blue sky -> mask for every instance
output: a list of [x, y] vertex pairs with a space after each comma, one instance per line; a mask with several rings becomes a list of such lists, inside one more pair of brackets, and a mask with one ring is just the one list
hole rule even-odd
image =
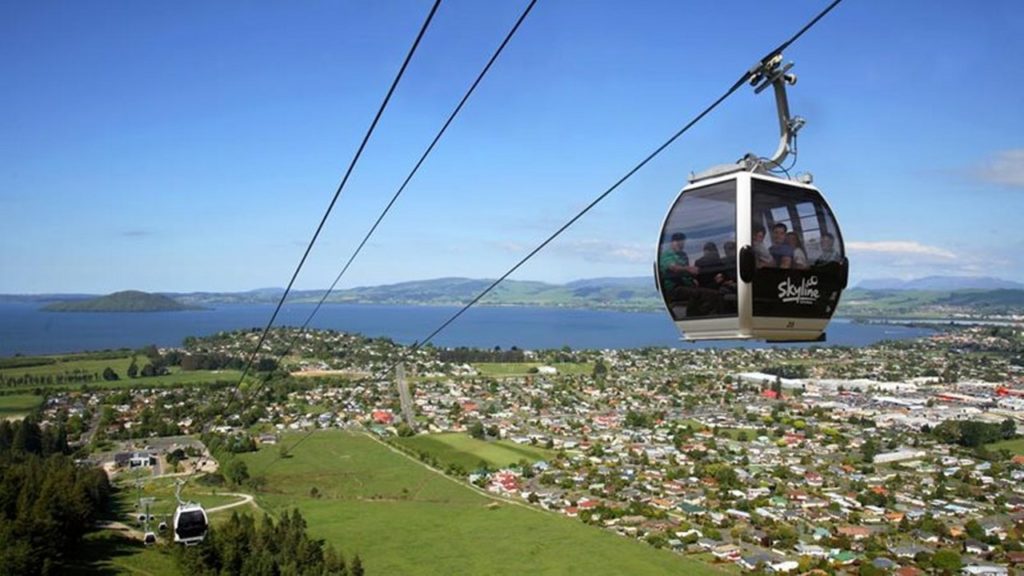
[[[0, 2], [0, 293], [234, 290], [285, 285], [428, 9], [429, 1], [391, 0], [384, 2], [228, 3]], [[739, 74], [828, 4], [822, 0], [597, 2], [541, 0], [343, 282], [342, 287], [446, 276], [496, 277], [718, 96]], [[1024, 227], [1024, 80], [1018, 70], [1024, 49], [1024, 13], [1017, 2], [846, 1], [786, 53], [800, 81], [789, 93], [793, 112], [809, 120], [801, 134], [798, 170], [812, 172], [840, 219], [853, 263], [853, 279], [986, 274], [1024, 282]], [[298, 288], [326, 288], [527, 2], [445, 0], [300, 277]], [[586, 277], [649, 275], [661, 219], [690, 171], [737, 159], [749, 150], [768, 155], [777, 144], [772, 96], [743, 89], [520, 271], [514, 278], [560, 282]]]

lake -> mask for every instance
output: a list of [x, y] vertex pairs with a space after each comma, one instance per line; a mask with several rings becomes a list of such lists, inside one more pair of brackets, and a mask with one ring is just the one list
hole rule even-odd
[[[214, 309], [198, 311], [140, 313], [72, 313], [42, 312], [38, 303], [2, 302], [0, 306], [0, 356], [47, 354], [147, 346], [180, 346], [185, 337], [210, 335], [220, 331], [264, 327], [273, 311], [273, 305], [222, 305]], [[682, 342], [666, 314], [531, 307], [473, 307], [433, 340], [435, 345], [540, 349], [568, 346], [575, 349], [660, 347], [695, 348], [768, 347], [763, 343], [722, 342], [694, 344]], [[375, 337], [385, 336], [407, 345], [424, 338], [459, 309], [455, 307], [325, 304], [310, 325], [315, 328], [328, 328]], [[931, 330], [892, 325], [861, 324], [839, 319], [829, 324], [827, 345], [865, 346], [883, 340], [900, 340], [927, 336]], [[296, 304], [284, 306], [274, 326], [300, 326], [312, 310], [313, 304]]]

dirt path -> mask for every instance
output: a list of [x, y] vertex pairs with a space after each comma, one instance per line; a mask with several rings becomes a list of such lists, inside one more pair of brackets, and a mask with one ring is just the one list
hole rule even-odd
[[144, 533], [135, 528], [121, 522], [115, 521], [102, 521], [97, 523], [97, 527], [104, 530], [109, 530], [121, 533], [128, 538], [141, 541], [144, 537]]
[[248, 504], [254, 504], [254, 496], [250, 494], [240, 493], [222, 493], [220, 494], [233, 496], [241, 498], [239, 501], [211, 508], [205, 510], [208, 514], [217, 512]]

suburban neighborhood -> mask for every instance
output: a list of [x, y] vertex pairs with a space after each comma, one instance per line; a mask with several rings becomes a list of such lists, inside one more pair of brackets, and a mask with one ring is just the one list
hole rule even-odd
[[[70, 441], [94, 446], [92, 460], [112, 470], [149, 466], [183, 473], [222, 450], [243, 451], [270, 444], [288, 450], [284, 435], [336, 428], [364, 431], [481, 490], [661, 548], [747, 572], [897, 574], [1010, 574], [1024, 566], [1024, 443], [1018, 438], [1024, 416], [1024, 355], [1019, 329], [973, 327], [939, 331], [929, 338], [863, 347], [799, 347], [686, 350], [485, 350], [402, 347], [389, 341], [330, 331], [273, 330], [266, 349], [289, 352], [261, 376], [241, 390], [231, 382], [202, 387], [132, 388], [65, 391], [48, 397], [42, 421], [66, 423]], [[478, 467], [447, 463], [402, 442], [409, 438], [454, 434], [531, 448], [533, 455], [498, 466], [482, 461]], [[175, 366], [195, 369], [242, 359], [258, 333], [244, 331], [188, 340], [183, 348], [157, 350], [158, 357]]]

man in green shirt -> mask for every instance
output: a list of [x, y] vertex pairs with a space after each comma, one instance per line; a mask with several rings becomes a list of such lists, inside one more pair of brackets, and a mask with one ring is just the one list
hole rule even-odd
[[672, 293], [677, 287], [697, 287], [696, 275], [699, 269], [690, 265], [688, 256], [684, 250], [686, 237], [684, 233], [678, 232], [671, 235], [671, 241], [667, 249], [663, 250], [659, 258], [659, 265], [663, 290], [668, 293]]
[[659, 256], [659, 271], [663, 294], [670, 307], [677, 304], [686, 305], [686, 317], [711, 315], [720, 308], [721, 297], [717, 291], [700, 288], [696, 276], [699, 272], [698, 268], [690, 264], [689, 258], [685, 251], [685, 234], [678, 232], [672, 234], [670, 244]]

